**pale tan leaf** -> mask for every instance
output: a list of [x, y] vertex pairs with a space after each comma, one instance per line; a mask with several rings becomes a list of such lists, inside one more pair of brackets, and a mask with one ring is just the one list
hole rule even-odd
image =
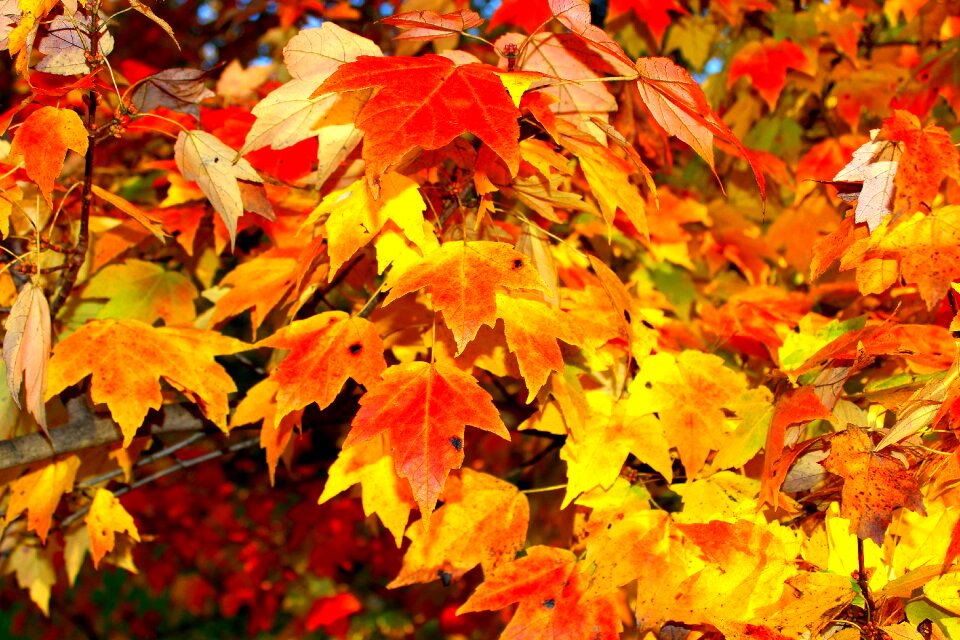
[[46, 434], [47, 429], [44, 399], [46, 374], [51, 345], [51, 329], [50, 310], [42, 289], [32, 283], [27, 283], [21, 290], [5, 323], [5, 333], [3, 345], [3, 357], [7, 372], [7, 381], [12, 399], [22, 408], [20, 401], [20, 388], [24, 387], [26, 394], [26, 408], [36, 419]]
[[239, 157], [236, 151], [228, 146], [210, 133], [195, 130], [189, 132], [183, 131], [179, 134], [175, 147], [175, 158], [178, 168], [185, 179], [196, 181], [224, 222], [231, 238], [231, 247], [235, 242], [238, 221], [244, 210], [241, 191], [238, 179], [261, 184], [262, 180], [247, 160]]

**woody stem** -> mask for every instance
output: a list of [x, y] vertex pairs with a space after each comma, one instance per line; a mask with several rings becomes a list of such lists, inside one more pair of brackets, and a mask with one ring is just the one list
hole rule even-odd
[[[85, 158], [83, 185], [81, 195], [80, 225], [77, 240], [72, 253], [66, 257], [63, 270], [59, 279], [57, 292], [50, 305], [51, 317], [56, 317], [70, 293], [76, 281], [79, 271], [85, 260], [89, 239], [89, 220], [92, 207], [92, 191], [95, 160], [95, 152], [98, 140], [96, 136], [96, 111], [98, 95], [96, 89], [91, 89], [87, 95], [86, 127], [88, 134], [88, 146]], [[98, 23], [98, 3], [94, 3], [91, 12], [89, 37], [91, 46], [92, 64], [96, 64], [99, 53], [100, 25]]]

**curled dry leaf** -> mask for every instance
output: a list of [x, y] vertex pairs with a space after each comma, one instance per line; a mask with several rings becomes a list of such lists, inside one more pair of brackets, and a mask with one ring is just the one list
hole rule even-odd
[[425, 10], [400, 13], [381, 20], [386, 24], [398, 27], [402, 31], [395, 39], [402, 40], [412, 40], [429, 41], [451, 36], [482, 25], [484, 21], [476, 12], [468, 10], [461, 10], [441, 15], [434, 12]]
[[854, 152], [852, 160], [834, 176], [833, 181], [856, 183], [861, 185], [860, 190], [840, 196], [846, 200], [857, 200], [854, 219], [858, 223], [866, 223], [871, 233], [893, 212], [895, 179], [901, 152], [900, 144], [883, 140], [878, 138], [879, 130], [872, 130], [871, 141], [866, 143]]
[[205, 100], [216, 95], [205, 85], [204, 80], [209, 73], [202, 70], [186, 68], [171, 68], [159, 72], [141, 80], [136, 86], [130, 98], [130, 104], [140, 112], [149, 112], [161, 107], [191, 115], [200, 120], [199, 104]]
[[6, 368], [6, 377], [11, 397], [21, 408], [20, 393], [21, 386], [25, 389], [26, 407], [46, 433], [45, 393], [46, 377], [51, 345], [51, 323], [49, 307], [42, 288], [28, 281], [20, 291], [5, 323], [5, 334], [3, 344], [3, 357]]
[[154, 22], [164, 30], [170, 37], [179, 51], [180, 45], [170, 24], [155, 14], [149, 6], [139, 0], [128, 0], [131, 7]]

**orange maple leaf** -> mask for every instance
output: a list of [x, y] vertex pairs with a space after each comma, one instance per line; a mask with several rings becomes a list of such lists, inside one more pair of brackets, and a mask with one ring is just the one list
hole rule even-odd
[[428, 530], [422, 522], [412, 524], [405, 535], [413, 541], [405, 555], [400, 573], [387, 587], [392, 588], [441, 579], [445, 585], [461, 576], [479, 564], [488, 574], [501, 562], [513, 560], [517, 551], [523, 546], [529, 521], [529, 506], [526, 496], [510, 483], [480, 472], [464, 469], [459, 479], [453, 476], [444, 493], [444, 504], [432, 517], [432, 525]]
[[379, 177], [415, 148], [430, 150], [443, 147], [460, 135], [469, 132], [475, 134], [502, 158], [513, 175], [519, 168], [519, 111], [506, 91], [495, 67], [481, 64], [457, 65], [450, 59], [432, 54], [417, 58], [396, 56], [380, 58], [362, 55], [357, 61], [344, 64], [317, 89], [316, 95], [374, 88], [375, 93], [359, 112], [355, 125], [364, 132], [363, 156], [368, 180], [374, 188]]
[[894, 510], [902, 506], [924, 515], [925, 511], [917, 480], [899, 460], [883, 454], [875, 453], [873, 443], [866, 431], [856, 428], [850, 428], [833, 436], [830, 441], [830, 454], [822, 464], [826, 470], [842, 477], [844, 481], [841, 497], [841, 517], [850, 519], [850, 527], [862, 539], [871, 539], [878, 545], [882, 545], [886, 531], [892, 520]]
[[92, 376], [90, 391], [93, 403], [105, 403], [124, 435], [124, 447], [128, 447], [150, 409], [160, 409], [163, 400], [160, 382], [161, 377], [186, 396], [198, 403], [201, 411], [205, 416], [225, 431], [228, 409], [227, 394], [236, 391], [235, 383], [214, 357], [247, 349], [244, 343], [217, 333], [190, 328], [153, 327], [145, 323], [133, 320], [90, 321], [56, 345], [49, 364], [46, 394], [48, 399], [88, 376]]
[[39, 468], [30, 471], [13, 482], [10, 488], [11, 492], [4, 522], [7, 526], [24, 511], [28, 512], [27, 523], [28, 529], [36, 532], [41, 541], [45, 543], [53, 514], [62, 496], [73, 489], [76, 474], [82, 462], [77, 455], [69, 455], [54, 460]]
[[46, 106], [34, 111], [20, 126], [14, 135], [10, 150], [10, 161], [22, 156], [27, 174], [38, 186], [48, 205], [52, 206], [51, 194], [54, 188], [54, 184], [62, 169], [66, 151], [70, 149], [81, 155], [85, 155], [88, 147], [88, 139], [87, 132], [79, 115], [72, 110]]
[[415, 362], [393, 366], [387, 369], [380, 382], [372, 386], [360, 401], [361, 407], [353, 421], [351, 430], [343, 445], [344, 450], [385, 432], [388, 436], [398, 475], [408, 479], [424, 520], [428, 521], [450, 470], [461, 467], [464, 457], [464, 429], [468, 424], [495, 434], [509, 441], [510, 437], [489, 394], [479, 387], [475, 378], [461, 371], [450, 361], [439, 359], [435, 363]]
[[546, 382], [551, 371], [562, 372], [565, 363], [557, 340], [574, 345], [582, 345], [584, 340], [582, 333], [571, 319], [562, 311], [540, 301], [523, 299], [503, 294], [496, 294], [497, 313], [503, 320], [507, 344], [517, 359], [520, 371], [528, 390], [528, 402], [532, 400]]
[[504, 243], [486, 241], [454, 242], [443, 243], [440, 250], [429, 254], [400, 273], [383, 304], [389, 304], [402, 296], [428, 286], [431, 290], [433, 308], [442, 312], [444, 321], [454, 334], [459, 352], [473, 339], [482, 325], [493, 327], [497, 318], [496, 294], [498, 289], [548, 291], [529, 257]]
[[960, 153], [951, 141], [950, 135], [944, 128], [934, 125], [923, 127], [915, 114], [902, 110], [895, 110], [892, 116], [884, 121], [878, 137], [884, 140], [903, 143], [903, 152], [900, 157], [894, 181], [895, 191], [895, 211], [909, 214], [919, 210], [924, 206], [929, 210], [939, 190], [944, 177], [949, 177], [960, 183]]
[[641, 97], [655, 121], [669, 134], [677, 137], [688, 145], [715, 171], [713, 148], [714, 137], [733, 146], [750, 164], [762, 198], [765, 200], [765, 179], [753, 156], [713, 110], [700, 87], [687, 71], [666, 57], [639, 58], [635, 65], [640, 76], [637, 82]]
[[259, 344], [291, 350], [270, 377], [278, 383], [277, 408], [274, 419], [274, 427], [289, 413], [302, 409], [313, 401], [322, 410], [334, 400], [349, 377], [369, 388], [378, 382], [381, 374], [387, 366], [383, 354], [384, 346], [375, 326], [365, 318], [352, 318], [343, 311], [333, 311], [316, 315], [304, 320], [293, 322]]
[[731, 62], [727, 83], [728, 88], [732, 87], [740, 77], [747, 76], [754, 87], [767, 104], [771, 111], [775, 110], [777, 102], [785, 84], [788, 69], [792, 69], [815, 76], [816, 70], [800, 46], [788, 40], [777, 41], [772, 38], [767, 38], [761, 42], [755, 41], [748, 43], [738, 51]]
[[612, 640], [619, 637], [622, 626], [612, 594], [590, 599], [583, 596], [589, 580], [572, 551], [546, 546], [536, 546], [527, 549], [526, 556], [500, 568], [482, 584], [458, 610], [456, 614], [501, 609], [517, 601], [520, 605], [501, 636], [501, 640], [519, 640], [523, 638], [550, 638], [554, 640]]

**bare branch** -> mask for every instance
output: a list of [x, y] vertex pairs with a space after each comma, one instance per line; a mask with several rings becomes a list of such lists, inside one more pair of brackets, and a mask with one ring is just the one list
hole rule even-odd
[[[71, 419], [65, 426], [51, 429], [49, 440], [41, 433], [31, 434], [0, 442], [0, 470], [52, 458], [57, 455], [121, 441], [123, 436], [116, 423], [108, 417], [94, 414], [82, 398], [73, 398], [66, 404]], [[160, 415], [146, 423], [149, 433], [161, 433], [201, 431], [209, 424], [180, 405], [166, 405]]]

